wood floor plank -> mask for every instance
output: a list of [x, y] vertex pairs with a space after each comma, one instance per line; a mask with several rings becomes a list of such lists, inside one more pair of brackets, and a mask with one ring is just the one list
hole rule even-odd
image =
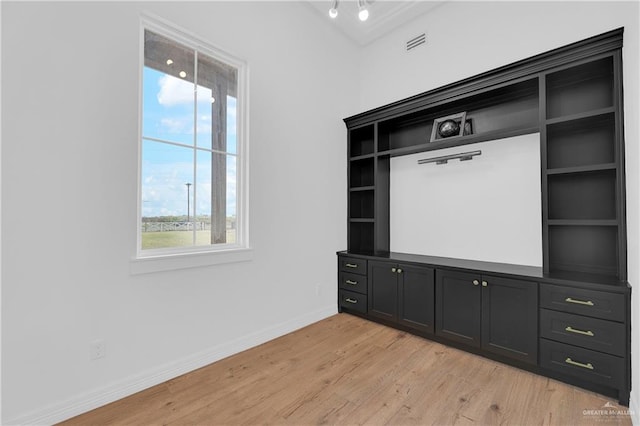
[[590, 414], [608, 404], [617, 407], [615, 401], [599, 395], [390, 328], [347, 314], [338, 314], [280, 338], [235, 355], [62, 423], [68, 425], [344, 425], [360, 424], [381, 425], [469, 425], [501, 424], [580, 425], [598, 424], [631, 425], [629, 416], [622, 414]]

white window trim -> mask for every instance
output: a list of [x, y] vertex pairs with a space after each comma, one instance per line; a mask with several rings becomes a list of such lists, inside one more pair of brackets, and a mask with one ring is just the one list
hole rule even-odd
[[[252, 260], [252, 249], [249, 242], [249, 114], [248, 102], [249, 98], [249, 72], [247, 62], [229, 54], [185, 30], [181, 29], [165, 20], [145, 13], [140, 18], [139, 59], [138, 150], [137, 193], [137, 230], [135, 254], [130, 262], [130, 273], [138, 274], [245, 261]], [[236, 183], [237, 187], [236, 210], [238, 235], [236, 243], [189, 247], [146, 250], [141, 250], [141, 219], [142, 205], [141, 201], [142, 137], [143, 76], [144, 64], [144, 34], [145, 28], [170, 38], [186, 46], [234, 66], [238, 71], [238, 82], [237, 105], [238, 114], [236, 170]]]

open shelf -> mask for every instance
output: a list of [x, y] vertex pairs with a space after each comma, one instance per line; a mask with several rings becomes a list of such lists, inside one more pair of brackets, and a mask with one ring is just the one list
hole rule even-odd
[[351, 130], [349, 134], [350, 157], [355, 157], [375, 153], [374, 134], [374, 125], [367, 125], [362, 127]]
[[368, 218], [374, 218], [374, 190], [369, 191], [354, 191], [350, 192], [349, 197], [350, 215], [350, 219], [361, 218], [359, 219]]
[[548, 219], [548, 225], [552, 226], [556, 225], [569, 226], [618, 226], [617, 220], [611, 219]]
[[[439, 105], [380, 122], [378, 134], [378, 152], [409, 149], [431, 143], [457, 143], [449, 141], [461, 140], [466, 137], [470, 138], [490, 133], [495, 139], [499, 138], [502, 131], [514, 132], [520, 129], [538, 128], [538, 79], [531, 79], [489, 91], [462, 98], [449, 102], [445, 106]], [[441, 139], [436, 142], [430, 142], [434, 120], [439, 118], [466, 111], [466, 120], [471, 123], [471, 135]], [[468, 143], [473, 143], [471, 138]]]
[[596, 171], [611, 170], [615, 170], [617, 167], [616, 163], [604, 163], [602, 164], [583, 166], [568, 167], [549, 169], [546, 172], [547, 175], [552, 175], [569, 174], [587, 172]]
[[373, 158], [368, 158], [350, 162], [349, 177], [349, 183], [351, 188], [374, 186], [374, 163], [375, 159]]
[[613, 113], [552, 124], [547, 127], [547, 169], [593, 165], [609, 163], [615, 163], [615, 122]]
[[430, 151], [466, 145], [512, 137], [539, 132], [539, 126], [532, 126], [534, 127], [522, 128], [503, 129], [479, 134], [475, 134], [464, 136], [448, 138], [416, 145], [379, 152], [379, 155], [388, 155], [392, 157]]
[[592, 172], [555, 175], [548, 176], [548, 219], [575, 219], [579, 220], [598, 219], [616, 219], [616, 170], [602, 170]]
[[348, 237], [349, 239], [348, 243], [350, 251], [359, 252], [374, 252], [374, 222], [350, 221], [349, 224], [349, 233]]
[[617, 227], [609, 226], [550, 226], [548, 233], [549, 255], [549, 272], [564, 271], [571, 271], [611, 276], [618, 276], [618, 252]]
[[350, 192], [367, 191], [371, 191], [375, 190], [375, 186], [371, 185], [372, 186], [363, 186], [351, 188], [349, 190]]
[[548, 74], [546, 78], [547, 96], [546, 108], [547, 112], [547, 118], [555, 118], [613, 106], [613, 73], [614, 65], [612, 56], [607, 57], [563, 70]]

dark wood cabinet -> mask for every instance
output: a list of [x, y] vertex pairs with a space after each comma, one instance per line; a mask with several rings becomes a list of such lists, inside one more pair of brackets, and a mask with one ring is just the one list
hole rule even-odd
[[630, 377], [627, 373], [630, 369], [629, 313], [630, 307], [625, 294], [600, 291], [550, 284], [542, 284], [540, 291], [540, 365], [546, 369], [579, 379], [598, 383], [620, 389], [628, 389], [630, 385]]
[[395, 322], [420, 331], [433, 333], [434, 319], [434, 268], [418, 267], [410, 265], [379, 261], [370, 261], [368, 277], [368, 309], [369, 315], [389, 321]]
[[344, 256], [338, 256], [338, 309], [340, 313], [344, 310], [366, 314], [367, 310], [367, 260], [359, 258]]
[[481, 347], [481, 297], [479, 275], [461, 272], [437, 270], [436, 279], [436, 316], [437, 320], [436, 333], [451, 340], [457, 341], [475, 347]]
[[532, 364], [536, 364], [538, 347], [538, 283], [534, 282], [483, 275], [481, 280], [482, 300], [482, 348], [487, 351]]
[[398, 322], [408, 327], [414, 328], [421, 331], [430, 333], [434, 333], [434, 278], [435, 274], [434, 269], [425, 267], [418, 267], [406, 265], [399, 265], [400, 269], [398, 287], [399, 308], [398, 317]]
[[534, 282], [502, 278], [493, 276], [445, 270], [436, 270], [436, 333], [449, 339], [517, 360], [533, 364], [537, 363], [537, 353], [538, 331], [537, 327], [538, 293], [538, 284]]
[[368, 308], [369, 314], [383, 319], [396, 321], [398, 317], [398, 275], [397, 270], [393, 263], [374, 261], [369, 262], [368, 280], [368, 295], [369, 293]]

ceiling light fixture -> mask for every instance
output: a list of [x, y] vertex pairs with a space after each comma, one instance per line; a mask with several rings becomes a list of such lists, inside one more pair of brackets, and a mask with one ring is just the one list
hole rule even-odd
[[[369, 12], [367, 6], [367, 0], [358, 0], [357, 5], [358, 3], [358, 17], [360, 21], [366, 21], [369, 16]], [[339, 0], [331, 0], [331, 7], [328, 12], [329, 16], [333, 19], [337, 18], [338, 14], [338, 6]]]
[[366, 6], [366, 0], [358, 0], [359, 13], [358, 14], [360, 21], [365, 21], [367, 20], [369, 16], [369, 12]]
[[338, 15], [338, 9], [337, 11], [338, 4], [338, 0], [333, 0], [331, 9], [329, 11], [329, 16], [333, 19], [335, 19]]

